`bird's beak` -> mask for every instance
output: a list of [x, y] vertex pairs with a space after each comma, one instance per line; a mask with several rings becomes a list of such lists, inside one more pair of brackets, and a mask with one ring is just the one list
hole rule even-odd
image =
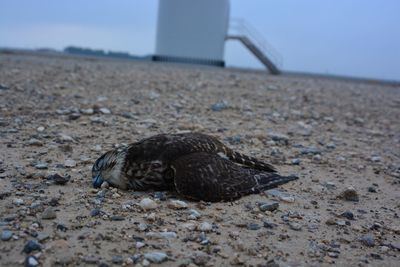
[[93, 178], [93, 187], [96, 188], [100, 188], [102, 184], [104, 181], [101, 177], [101, 175], [99, 174], [97, 175]]

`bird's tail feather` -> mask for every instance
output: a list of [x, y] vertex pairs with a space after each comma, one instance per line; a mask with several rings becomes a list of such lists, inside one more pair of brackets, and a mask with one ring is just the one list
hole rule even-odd
[[286, 176], [282, 176], [278, 174], [274, 173], [259, 173], [261, 174], [256, 174], [254, 177], [257, 183], [256, 190], [260, 192], [277, 187], [278, 186], [289, 182], [298, 179], [298, 177], [294, 175]]
[[275, 168], [271, 165], [267, 163], [261, 161], [255, 158], [232, 150], [229, 150], [225, 152], [229, 159], [235, 162], [255, 169], [264, 171], [269, 172], [276, 172]]

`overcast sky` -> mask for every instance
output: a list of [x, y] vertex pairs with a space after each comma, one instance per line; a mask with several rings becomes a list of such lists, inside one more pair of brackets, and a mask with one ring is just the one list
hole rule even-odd
[[[231, 17], [243, 18], [253, 25], [280, 54], [283, 58], [283, 69], [288, 70], [387, 79], [400, 80], [400, 0], [231, 0]], [[36, 48], [47, 47], [62, 49], [66, 46], [73, 45], [109, 50], [124, 51], [139, 55], [154, 54], [158, 0], [70, 0], [66, 1], [44, 0], [1, 0], [0, 9], [0, 47]], [[256, 68], [263, 67], [238, 41], [227, 41], [225, 49], [225, 58], [227, 65]]]

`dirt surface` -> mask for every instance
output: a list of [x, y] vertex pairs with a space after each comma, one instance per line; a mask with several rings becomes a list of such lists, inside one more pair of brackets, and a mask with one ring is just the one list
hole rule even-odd
[[[234, 265], [257, 266], [400, 266], [400, 86], [307, 77], [272, 76], [257, 72], [154, 63], [0, 54], [0, 266], [20, 266], [27, 260], [33, 267], [37, 262], [42, 266], [64, 265], [75, 266], [161, 265], [166, 266], [229, 266]], [[281, 174], [298, 174], [301, 178], [268, 193], [244, 197], [233, 203], [198, 203], [182, 199], [172, 193], [154, 192], [127, 192], [114, 189], [93, 189], [91, 183], [91, 168], [94, 160], [107, 150], [159, 133], [196, 131], [216, 136], [231, 147], [274, 164]]]

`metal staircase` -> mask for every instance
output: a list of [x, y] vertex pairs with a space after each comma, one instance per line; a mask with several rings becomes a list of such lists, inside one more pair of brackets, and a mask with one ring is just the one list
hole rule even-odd
[[259, 34], [255, 28], [242, 19], [234, 19], [230, 21], [229, 30], [226, 40], [237, 40], [241, 42], [247, 48], [252, 52], [271, 73], [276, 75], [281, 73], [279, 69], [282, 64], [282, 58], [276, 50]]

